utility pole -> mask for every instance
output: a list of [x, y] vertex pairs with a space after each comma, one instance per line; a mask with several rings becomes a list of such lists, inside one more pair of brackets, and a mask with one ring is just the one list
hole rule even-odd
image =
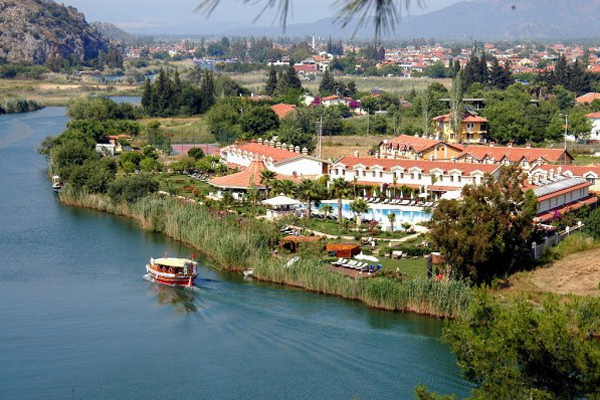
[[565, 136], [564, 149], [567, 150], [567, 144], [568, 126], [568, 114], [565, 114]]
[[370, 113], [368, 108], [367, 110], [367, 136], [369, 136], [370, 122]]
[[323, 120], [322, 115], [319, 120], [316, 124], [317, 130], [316, 128], [317, 140], [317, 158], [322, 158], [322, 136]]

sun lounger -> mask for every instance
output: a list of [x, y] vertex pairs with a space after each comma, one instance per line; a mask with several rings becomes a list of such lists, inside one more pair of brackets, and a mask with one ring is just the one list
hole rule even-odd
[[358, 262], [359, 261], [353, 260], [347, 263], [342, 264], [343, 267], [349, 268], [353, 268]]
[[338, 260], [331, 263], [333, 265], [339, 266], [340, 265], [347, 261], [345, 258], [339, 258]]
[[408, 205], [410, 202], [410, 200], [402, 200], [401, 205]]

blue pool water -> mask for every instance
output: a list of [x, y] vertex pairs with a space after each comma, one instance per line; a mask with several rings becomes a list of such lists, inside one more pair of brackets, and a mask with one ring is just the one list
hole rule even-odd
[[[423, 210], [415, 207], [405, 206], [397, 206], [377, 204], [371, 204], [369, 211], [361, 216], [364, 219], [375, 220], [384, 225], [389, 225], [388, 215], [392, 213], [396, 214], [395, 224], [395, 228], [402, 229], [400, 224], [407, 222], [413, 224], [421, 222], [429, 221], [432, 217], [431, 213], [424, 212]], [[342, 215], [346, 218], [352, 219], [356, 216], [350, 211], [350, 206], [349, 202], [345, 201], [342, 206]], [[338, 208], [337, 200], [326, 200], [318, 207], [321, 208], [325, 204], [330, 204], [333, 208], [333, 214], [337, 216]]]

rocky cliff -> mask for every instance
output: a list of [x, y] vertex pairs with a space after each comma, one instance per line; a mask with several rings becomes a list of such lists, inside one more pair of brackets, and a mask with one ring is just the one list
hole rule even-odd
[[96, 58], [100, 51], [107, 52], [110, 47], [109, 42], [93, 27], [86, 22], [84, 15], [75, 8], [58, 4], [50, 0], [0, 0], [0, 57], [12, 62], [19, 61], [25, 61], [42, 64], [51, 59], [64, 59], [79, 63], [85, 63]]

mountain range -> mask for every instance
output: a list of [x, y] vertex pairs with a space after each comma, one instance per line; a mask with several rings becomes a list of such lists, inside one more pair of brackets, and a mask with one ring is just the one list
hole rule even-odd
[[[418, 16], [403, 16], [389, 38], [398, 39], [408, 39], [418, 37], [445, 39], [557, 39], [598, 37], [600, 22], [600, 0], [473, 0], [459, 2], [442, 9]], [[198, 19], [182, 22], [180, 26], [171, 26], [163, 30], [156, 28], [155, 33], [198, 34], [207, 34], [237, 36], [280, 36], [301, 37], [309, 35], [328, 36], [339, 38], [354, 36], [358, 38], [372, 38], [374, 31], [372, 26], [367, 26], [357, 30], [351, 25], [343, 30], [337, 19], [328, 17], [309, 23], [289, 25], [284, 33], [280, 25], [266, 26], [239, 26], [233, 27], [227, 23], [220, 24], [216, 21]]]

